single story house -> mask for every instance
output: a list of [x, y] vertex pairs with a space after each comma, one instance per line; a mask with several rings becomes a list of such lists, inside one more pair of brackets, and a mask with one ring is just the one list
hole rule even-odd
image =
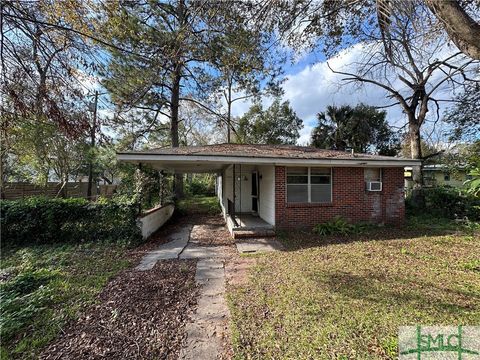
[[405, 215], [404, 194], [404, 167], [419, 165], [418, 161], [409, 159], [288, 145], [262, 145], [218, 144], [219, 145], [192, 146], [117, 153], [119, 161], [148, 165], [156, 169], [174, 173], [204, 173], [208, 172], [217, 174], [217, 192], [223, 215], [232, 234], [259, 229], [279, 229], [310, 228], [316, 224], [327, 221], [337, 216], [341, 216], [352, 222], [367, 222], [391, 224], [402, 224]]

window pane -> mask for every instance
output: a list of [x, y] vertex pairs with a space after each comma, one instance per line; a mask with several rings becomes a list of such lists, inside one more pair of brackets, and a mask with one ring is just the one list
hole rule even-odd
[[287, 202], [308, 202], [308, 185], [287, 185]]
[[365, 168], [364, 171], [365, 181], [381, 181], [381, 168]]
[[308, 168], [304, 167], [288, 167], [287, 170], [287, 175], [291, 175], [289, 174], [296, 175], [308, 175]]
[[317, 175], [315, 176], [311, 176], [311, 184], [330, 184], [330, 176], [321, 175]]
[[331, 169], [329, 168], [311, 168], [311, 175], [330, 175], [331, 173]]
[[287, 178], [287, 184], [307, 184], [308, 182], [308, 176], [298, 175], [297, 176], [293, 175], [288, 175]]
[[329, 185], [311, 185], [311, 202], [323, 203], [326, 202], [331, 202], [331, 186]]

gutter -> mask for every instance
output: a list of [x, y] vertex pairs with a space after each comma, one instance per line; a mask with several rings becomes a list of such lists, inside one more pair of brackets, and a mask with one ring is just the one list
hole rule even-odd
[[119, 161], [136, 163], [143, 162], [147, 163], [150, 162], [156, 163], [160, 162], [169, 163], [177, 163], [182, 162], [186, 164], [194, 164], [199, 162], [215, 164], [268, 164], [280, 166], [310, 166], [319, 165], [345, 167], [393, 167], [416, 166], [421, 165], [421, 160], [394, 158], [388, 160], [384, 159], [364, 159], [360, 158], [344, 159], [327, 158], [319, 159], [268, 157], [240, 156], [182, 155], [169, 154], [129, 153], [117, 153], [117, 158]]

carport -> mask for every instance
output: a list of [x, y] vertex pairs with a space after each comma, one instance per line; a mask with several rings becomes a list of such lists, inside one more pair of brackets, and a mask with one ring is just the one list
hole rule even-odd
[[200, 151], [202, 147], [186, 147], [184, 148], [170, 148], [142, 151], [121, 152], [117, 154], [118, 160], [138, 165], [142, 164], [163, 172], [172, 174], [205, 173], [212, 173], [217, 175], [216, 193], [229, 230], [234, 237], [248, 237], [253, 235], [270, 236], [274, 235], [274, 168], [273, 164], [261, 164], [253, 157], [229, 156], [223, 153], [208, 151]]

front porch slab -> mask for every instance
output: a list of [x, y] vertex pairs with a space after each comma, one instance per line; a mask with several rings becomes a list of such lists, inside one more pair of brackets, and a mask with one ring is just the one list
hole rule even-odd
[[227, 226], [230, 232], [234, 239], [245, 238], [258, 238], [271, 237], [275, 236], [275, 230], [274, 226], [270, 224], [258, 216], [250, 214], [235, 214], [235, 218], [236, 224], [230, 216], [227, 217]]
[[237, 214], [236, 213], [235, 218], [239, 227], [246, 229], [255, 229], [264, 228], [273, 229], [273, 226], [267, 222], [259, 216], [254, 215], [250, 214]]

